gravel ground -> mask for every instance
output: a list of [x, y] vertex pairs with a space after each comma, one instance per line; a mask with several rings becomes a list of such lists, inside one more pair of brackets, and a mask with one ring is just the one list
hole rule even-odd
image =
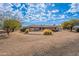
[[53, 33], [53, 35], [50, 35], [46, 36], [48, 35], [43, 35], [43, 33], [41, 32], [30, 32], [29, 34], [25, 34], [17, 31], [18, 32], [11, 33], [9, 37], [7, 38], [3, 38], [5, 39], [0, 38], [0, 55], [5, 56], [70, 56], [74, 55], [75, 56], [79, 55], [79, 33], [65, 31]]

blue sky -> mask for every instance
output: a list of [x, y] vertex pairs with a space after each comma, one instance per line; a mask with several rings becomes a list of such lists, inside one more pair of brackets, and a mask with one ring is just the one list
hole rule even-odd
[[29, 25], [35, 24], [38, 25], [49, 25], [56, 24], [60, 24], [65, 21], [67, 21], [71, 19], [79, 19], [79, 4], [77, 3], [13, 3], [11, 4], [7, 3], [4, 3], [0, 4], [0, 15], [4, 15], [2, 16], [0, 16], [0, 19], [2, 17], [6, 18], [4, 17], [11, 18], [15, 18], [21, 21], [21, 22], [24, 26]]

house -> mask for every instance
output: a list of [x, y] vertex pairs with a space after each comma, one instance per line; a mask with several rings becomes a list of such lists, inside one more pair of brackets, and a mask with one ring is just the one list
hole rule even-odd
[[31, 31], [41, 31], [45, 29], [49, 29], [53, 31], [59, 31], [59, 28], [57, 26], [49, 25], [30, 25], [32, 26], [27, 26], [27, 30], [28, 29]]

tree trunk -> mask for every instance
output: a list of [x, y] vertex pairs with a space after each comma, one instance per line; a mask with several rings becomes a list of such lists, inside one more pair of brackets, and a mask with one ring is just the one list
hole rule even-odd
[[15, 29], [13, 27], [12, 31], [13, 33]]
[[10, 33], [10, 29], [8, 28], [6, 30], [8, 36]]
[[72, 28], [74, 27], [70, 27], [70, 31], [72, 31]]

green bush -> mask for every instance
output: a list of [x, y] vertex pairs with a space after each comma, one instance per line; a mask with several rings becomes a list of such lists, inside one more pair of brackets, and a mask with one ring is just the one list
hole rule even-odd
[[79, 25], [79, 20], [77, 19], [72, 19], [68, 21], [66, 21], [63, 23], [61, 25], [63, 29], [70, 29], [68, 30], [72, 31], [74, 26], [77, 25]]
[[52, 35], [52, 30], [48, 29], [45, 29], [43, 32], [44, 35]]
[[75, 32], [79, 32], [79, 28], [75, 30], [77, 31]]
[[29, 33], [29, 29], [26, 29], [25, 32], [25, 34]]
[[20, 30], [21, 32], [25, 32], [26, 28], [21, 28]]
[[3, 25], [3, 29], [6, 30], [7, 34], [9, 35], [10, 32], [14, 32], [16, 30], [20, 29], [21, 25], [20, 21], [19, 21], [15, 19], [4, 19]]
[[4, 20], [4, 29], [7, 29], [5, 28], [10, 29], [11, 32], [13, 32], [21, 27], [21, 23], [17, 20], [13, 19], [8, 19]]

